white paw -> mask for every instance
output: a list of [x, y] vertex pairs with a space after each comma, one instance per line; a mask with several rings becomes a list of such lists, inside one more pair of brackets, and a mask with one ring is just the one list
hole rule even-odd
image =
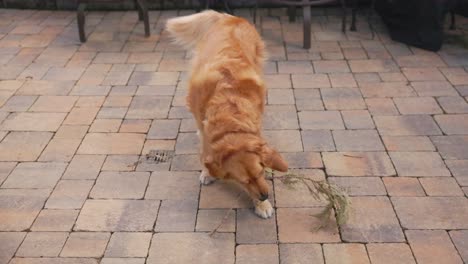
[[201, 183], [201, 184], [205, 185], [209, 185], [210, 184], [216, 180], [217, 179], [209, 175], [209, 172], [205, 170], [202, 170], [202, 171], [199, 178]]
[[264, 200], [266, 201], [256, 201], [255, 208], [255, 213], [260, 217], [265, 219], [270, 218], [273, 214], [273, 208], [271, 204], [268, 200]]

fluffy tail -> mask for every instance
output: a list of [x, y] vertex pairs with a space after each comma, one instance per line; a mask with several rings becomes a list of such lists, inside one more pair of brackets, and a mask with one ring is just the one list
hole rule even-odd
[[201, 39], [212, 25], [225, 15], [214, 11], [209, 10], [203, 12], [191, 15], [169, 19], [166, 24], [166, 29], [175, 42], [183, 47], [187, 49], [193, 49], [196, 45], [199, 39]]

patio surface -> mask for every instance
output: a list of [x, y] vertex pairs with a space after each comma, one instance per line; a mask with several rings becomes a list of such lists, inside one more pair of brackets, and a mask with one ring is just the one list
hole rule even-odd
[[[263, 12], [261, 30], [270, 54], [265, 71], [269, 91], [264, 126], [267, 139], [283, 153], [292, 168], [317, 179], [325, 179], [345, 188], [351, 197], [353, 209], [349, 222], [338, 228], [335, 223], [313, 233], [318, 221], [312, 215], [320, 211], [324, 204], [313, 200], [304, 188], [289, 189], [277, 180], [270, 181], [274, 191], [275, 215], [269, 221], [256, 218], [245, 195], [236, 200], [238, 190], [220, 182], [207, 186], [199, 186], [199, 166], [194, 122], [185, 107], [188, 56], [160, 34], [166, 19], [177, 15], [177, 11], [151, 12], [152, 36], [145, 40], [136, 12], [91, 12], [87, 18], [88, 42], [80, 46], [74, 12], [0, 10], [0, 263], [20, 264], [93, 263], [113, 264], [168, 263], [371, 263], [375, 264], [432, 263], [468, 263], [468, 51], [447, 44], [439, 54], [392, 42], [376, 18], [375, 27], [378, 32], [373, 41], [363, 17], [359, 17], [358, 32], [340, 33], [339, 13], [334, 9], [313, 9], [313, 42], [310, 51], [302, 51], [302, 22], [288, 23], [285, 10], [274, 10], [281, 18], [268, 16]], [[157, 164], [152, 150], [175, 150], [172, 160]], [[236, 208], [213, 237], [208, 236], [231, 206]], [[250, 17], [249, 10], [238, 10], [239, 15]], [[459, 26], [468, 22], [459, 17]]]

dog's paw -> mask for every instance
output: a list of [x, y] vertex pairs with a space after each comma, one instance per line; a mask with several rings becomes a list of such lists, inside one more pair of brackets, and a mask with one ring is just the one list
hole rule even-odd
[[265, 219], [270, 218], [273, 214], [273, 208], [271, 204], [268, 200], [264, 200], [266, 201], [257, 201], [255, 205], [255, 213], [260, 217]]
[[199, 177], [201, 184], [205, 185], [209, 185], [210, 184], [216, 180], [217, 179], [209, 175], [208, 171], [204, 170], [203, 169]]

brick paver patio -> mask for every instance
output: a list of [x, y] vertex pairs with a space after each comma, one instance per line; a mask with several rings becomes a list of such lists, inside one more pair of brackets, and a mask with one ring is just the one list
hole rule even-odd
[[[287, 158], [291, 168], [318, 179], [325, 179], [345, 188], [351, 197], [353, 210], [348, 223], [339, 227], [335, 223], [313, 233], [318, 220], [310, 215], [320, 211], [324, 204], [311, 199], [306, 189], [290, 190], [279, 181], [273, 180], [275, 212], [273, 219], [263, 220], [254, 215], [245, 196], [236, 199], [238, 189], [220, 182], [200, 187], [195, 125], [185, 107], [188, 54], [170, 43], [161, 32], [166, 19], [190, 11], [151, 11], [152, 37], [145, 39], [136, 12], [90, 12], [87, 21], [88, 43], [79, 45], [75, 12], [0, 10], [0, 264], [35, 264], [248, 263], [361, 263], [384, 264], [468, 263], [468, 50], [447, 45], [438, 53], [428, 52], [391, 41], [376, 17], [377, 38], [373, 39], [362, 16], [356, 32], [340, 33], [340, 15], [335, 9], [313, 9], [313, 47], [307, 51], [300, 48], [302, 41], [301, 22], [288, 23], [285, 10], [272, 10], [275, 17], [263, 12], [261, 30], [270, 54], [265, 69], [269, 91], [265, 119], [265, 135]], [[175, 151], [171, 161], [158, 163], [153, 150]], [[213, 237], [208, 236], [231, 206], [236, 208]], [[250, 18], [249, 10], [237, 10], [237, 14]], [[468, 24], [461, 17], [458, 25]]]

